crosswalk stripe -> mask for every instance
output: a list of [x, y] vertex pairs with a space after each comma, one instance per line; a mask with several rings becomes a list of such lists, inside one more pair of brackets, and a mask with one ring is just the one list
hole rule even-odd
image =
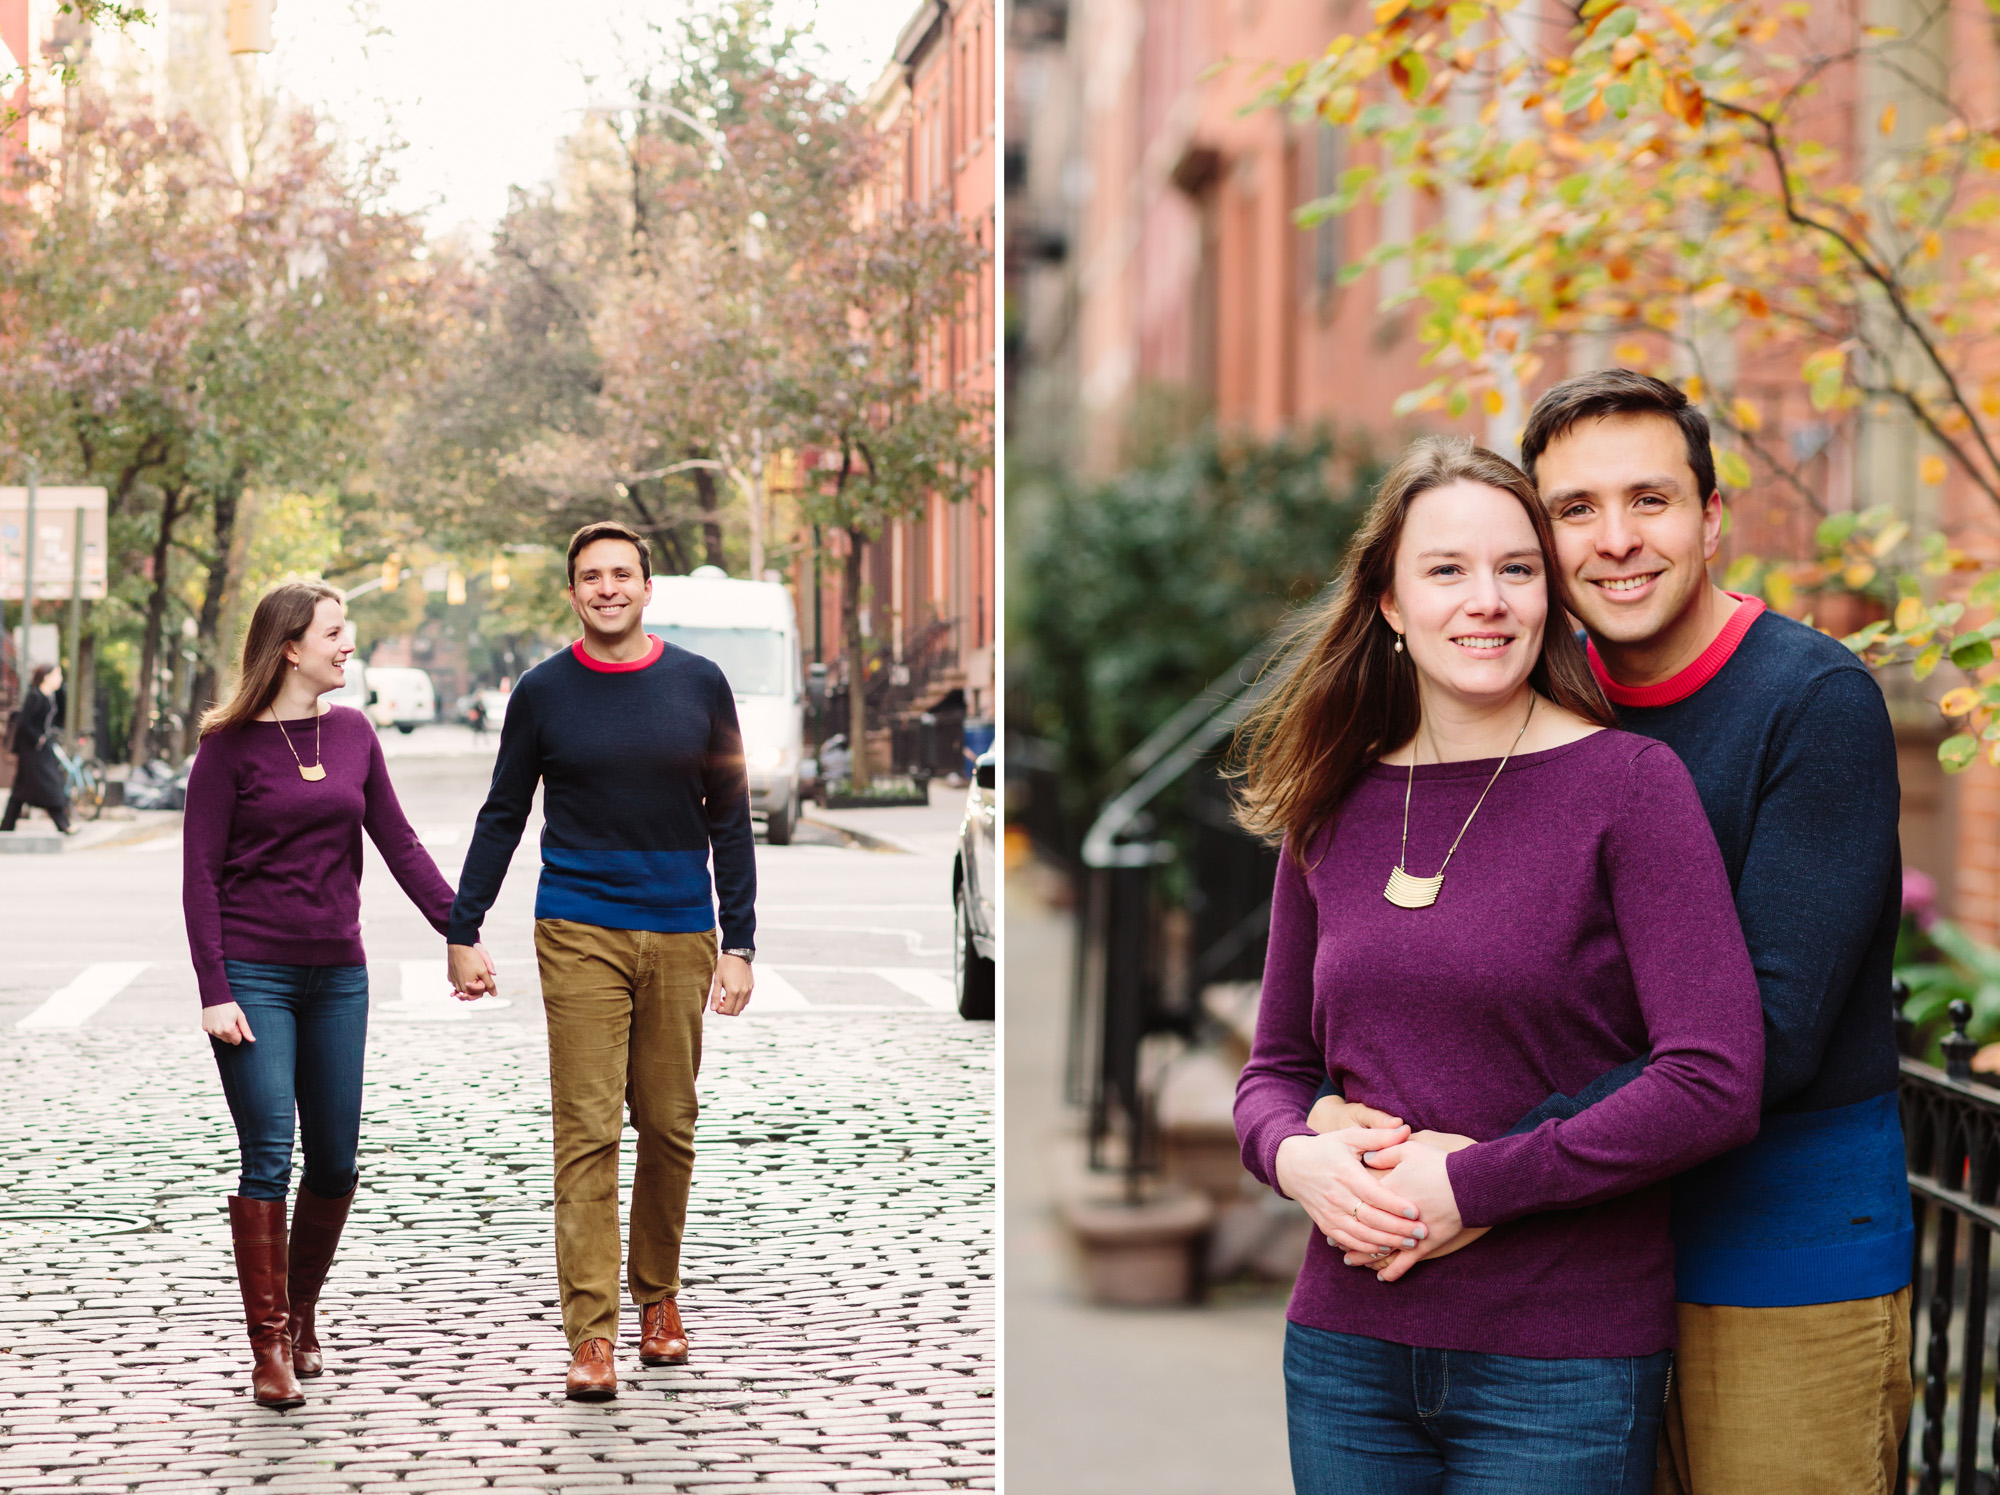
[[746, 1011], [755, 1012], [796, 1011], [811, 1010], [814, 1005], [777, 969], [760, 964], [754, 971], [754, 983], [751, 1001]]
[[149, 962], [107, 962], [90, 965], [70, 983], [56, 992], [16, 1024], [20, 1030], [78, 1028], [148, 968]]
[[469, 1021], [475, 1008], [484, 1012], [511, 1006], [509, 999], [495, 996], [484, 997], [475, 1004], [461, 1002], [453, 995], [441, 961], [432, 957], [424, 960], [406, 960], [398, 962], [400, 977], [399, 1000], [381, 1008], [383, 1015], [412, 1021], [443, 1022]]
[[869, 969], [876, 975], [929, 1006], [943, 1011], [956, 1011], [957, 999], [953, 984], [949, 978], [929, 969], [917, 968], [888, 968], [874, 967]]

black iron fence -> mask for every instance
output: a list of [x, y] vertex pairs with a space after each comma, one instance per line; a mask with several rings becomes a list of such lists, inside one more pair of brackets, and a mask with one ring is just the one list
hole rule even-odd
[[[1907, 1055], [1901, 1061], [1900, 1105], [1916, 1231], [1911, 1317], [1915, 1403], [1904, 1447], [1898, 1489], [1929, 1495], [1985, 1495], [1996, 1488], [1995, 1472], [2000, 1469], [2000, 1386], [1994, 1379], [1993, 1324], [1996, 1310], [1991, 1249], [2000, 1224], [2000, 1089], [1971, 1070], [1976, 1045], [1964, 1033], [1972, 1010], [1963, 1001], [1951, 1004], [1952, 1031], [1942, 1040], [1943, 1070]], [[1899, 1022], [1899, 1037], [1908, 1047], [1909, 1027]]]

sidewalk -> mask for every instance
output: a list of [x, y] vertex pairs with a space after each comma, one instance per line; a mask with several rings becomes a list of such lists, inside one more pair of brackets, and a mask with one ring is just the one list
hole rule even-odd
[[181, 823], [181, 812], [166, 810], [130, 811], [121, 807], [107, 809], [99, 820], [75, 820], [76, 835], [65, 837], [58, 833], [46, 815], [38, 811], [33, 818], [24, 817], [14, 831], [0, 833], [0, 854], [70, 854], [108, 846], [132, 844], [172, 833]]
[[1072, 916], [1049, 905], [1033, 878], [1011, 875], [1008, 881], [1005, 979], [1006, 1189], [1005, 1194], [1007, 1487], [1010, 1495], [1283, 1495], [1291, 1492], [1281, 1360], [1285, 1307], [1282, 1295], [1190, 1308], [1127, 1310], [1096, 1307], [1082, 1299], [1073, 1249], [1054, 1218], [1051, 1162], [1056, 1144], [1076, 1130], [1077, 1118], [1061, 1102], [1071, 974]]
[[[953, 787], [934, 781], [928, 785], [929, 806], [830, 810], [815, 803], [805, 807], [804, 818], [844, 830], [882, 849], [950, 859], [957, 850], [959, 829], [970, 790], [964, 786]], [[948, 886], [939, 896], [949, 902]]]

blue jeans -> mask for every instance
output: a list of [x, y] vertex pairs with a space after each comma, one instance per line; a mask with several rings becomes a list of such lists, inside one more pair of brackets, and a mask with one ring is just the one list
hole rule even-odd
[[369, 993], [367, 966], [308, 966], [227, 960], [224, 971], [256, 1041], [234, 1045], [211, 1038], [229, 1108], [237, 1130], [242, 1160], [238, 1194], [249, 1199], [284, 1200], [290, 1180], [295, 1113], [305, 1158], [304, 1188], [323, 1198], [342, 1198], [355, 1187]]
[[1284, 1359], [1291, 1461], [1296, 1495], [1651, 1495], [1672, 1351], [1634, 1358], [1547, 1359], [1420, 1348], [1288, 1323]]

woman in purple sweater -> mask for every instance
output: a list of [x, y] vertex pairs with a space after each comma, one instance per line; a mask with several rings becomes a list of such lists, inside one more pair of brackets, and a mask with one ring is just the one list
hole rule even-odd
[[[233, 698], [205, 715], [186, 800], [183, 902], [203, 1013], [241, 1148], [240, 1189], [228, 1201], [235, 1259], [253, 1350], [253, 1391], [257, 1404], [283, 1410], [304, 1401], [295, 1376], [317, 1376], [323, 1367], [313, 1313], [356, 1189], [368, 979], [358, 920], [363, 830], [373, 839], [398, 882], [442, 936], [454, 896], [397, 805], [373, 726], [363, 713], [319, 700], [342, 684], [348, 654], [341, 593], [321, 582], [287, 582], [266, 593], [253, 612]], [[296, 1113], [306, 1168], [288, 1238], [285, 1213]]]
[[[1617, 1495], [1650, 1490], [1675, 1328], [1666, 1178], [1755, 1136], [1762, 1066], [1760, 1001], [1719, 853], [1687, 771], [1665, 745], [1617, 731], [1566, 617], [1549, 524], [1530, 481], [1506, 460], [1461, 441], [1420, 440], [1387, 477], [1346, 562], [1343, 587], [1301, 638], [1287, 674], [1246, 727], [1242, 817], [1283, 844], [1254, 1051], [1240, 1081], [1234, 1113], [1247, 1167], [1307, 1209], [1317, 1227], [1290, 1304], [1285, 1360], [1294, 1480], [1301, 1494]], [[1573, 1093], [1612, 1067], [1650, 1053], [1644, 1076], [1580, 1115], [1507, 1137], [1513, 1122], [1552, 1093]], [[1307, 1115], [1327, 1074], [1346, 1097], [1411, 1125], [1314, 1134]]]

